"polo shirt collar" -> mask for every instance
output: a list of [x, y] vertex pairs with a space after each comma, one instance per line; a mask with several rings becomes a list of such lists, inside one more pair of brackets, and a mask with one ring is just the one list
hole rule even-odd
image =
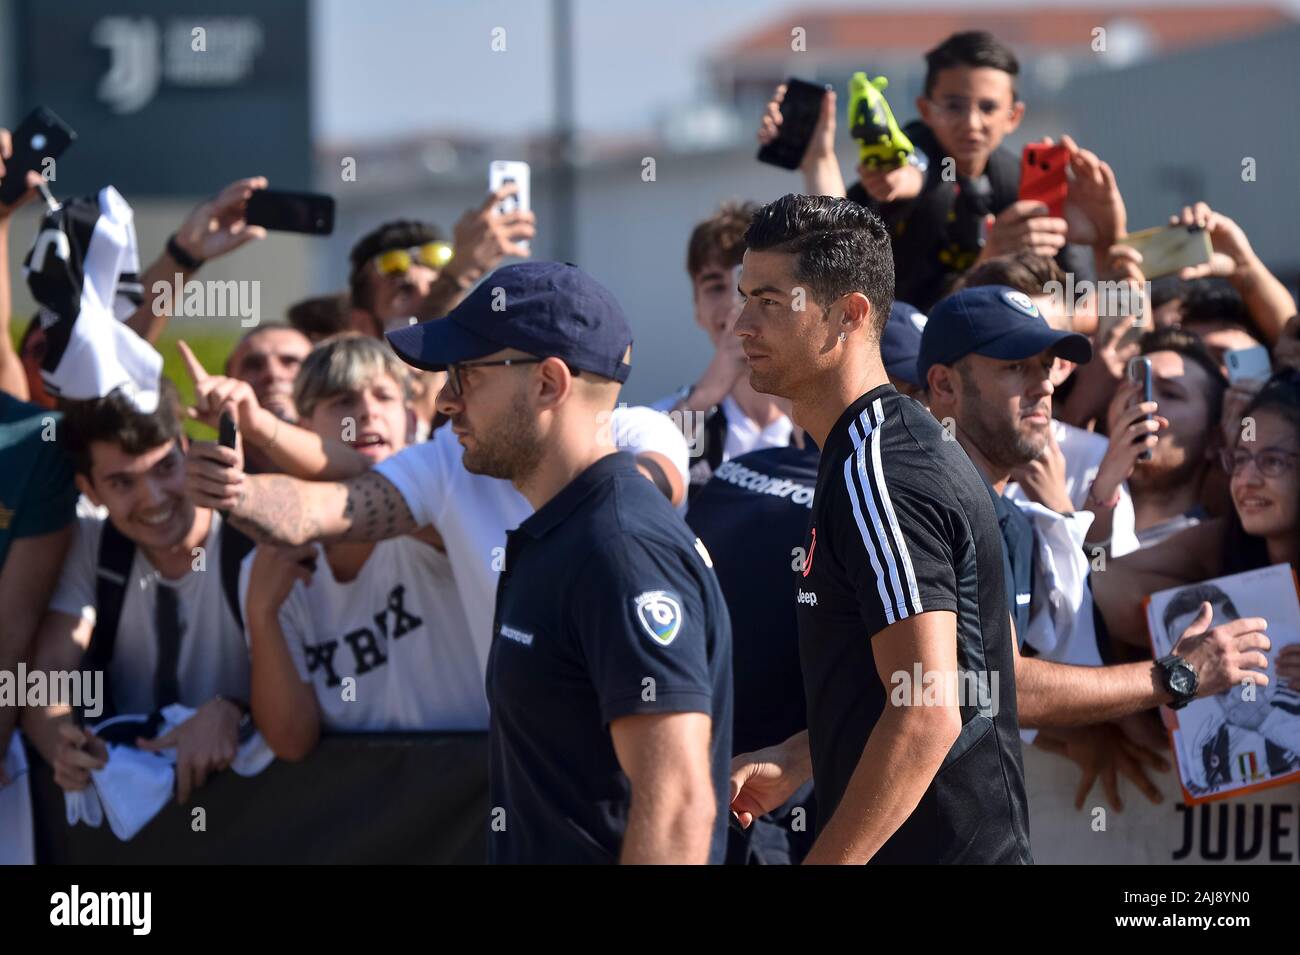
[[588, 495], [604, 483], [621, 475], [639, 476], [633, 455], [626, 452], [618, 452], [602, 457], [582, 472], [541, 508], [521, 523], [518, 530], [536, 539], [540, 539], [571, 516]]

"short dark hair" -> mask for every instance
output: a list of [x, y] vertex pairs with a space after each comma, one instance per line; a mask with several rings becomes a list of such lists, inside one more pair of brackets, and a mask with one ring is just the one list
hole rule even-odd
[[180, 403], [176, 389], [169, 379], [162, 378], [157, 407], [153, 412], [143, 414], [120, 388], [101, 398], [88, 400], [63, 400], [60, 406], [63, 412], [62, 431], [63, 444], [77, 472], [89, 478], [92, 470], [91, 444], [97, 441], [117, 443], [127, 454], [140, 455], [170, 442], [179, 440], [183, 433], [179, 411]]
[[959, 278], [952, 291], [983, 286], [998, 285], [1008, 286], [1028, 296], [1041, 296], [1047, 294], [1046, 287], [1050, 282], [1057, 282], [1063, 287], [1066, 282], [1066, 274], [1055, 258], [1037, 254], [1027, 250], [1022, 250], [991, 258], [972, 268]]
[[361, 308], [369, 309], [369, 284], [366, 279], [365, 266], [376, 255], [390, 250], [412, 248], [431, 242], [442, 241], [444, 237], [438, 227], [430, 223], [413, 220], [393, 220], [382, 224], [360, 238], [351, 249], [349, 285], [352, 302]]
[[1188, 281], [1181, 295], [1181, 323], [1186, 324], [1204, 321], [1220, 321], [1242, 326], [1257, 338], [1261, 338], [1244, 300], [1234, 287], [1225, 280], [1213, 278]]
[[1139, 355], [1148, 355], [1157, 352], [1168, 351], [1177, 353], [1200, 367], [1210, 381], [1210, 388], [1208, 396], [1207, 427], [1214, 427], [1220, 420], [1223, 397], [1228, 384], [1217, 363], [1200, 338], [1192, 333], [1177, 327], [1167, 327], [1145, 333], [1138, 341]]
[[879, 216], [849, 199], [788, 194], [758, 209], [744, 237], [749, 250], [772, 251], [796, 255], [794, 274], [796, 281], [807, 287], [813, 300], [823, 307], [852, 292], [861, 292], [873, 306], [873, 337], [878, 341], [889, 315], [893, 297], [895, 274], [889, 234]]
[[1013, 52], [986, 31], [967, 31], [953, 34], [925, 55], [927, 67], [923, 91], [928, 98], [932, 92], [940, 71], [958, 66], [985, 67], [1000, 70], [1009, 74], [1012, 79], [1013, 99], [1016, 95], [1015, 80], [1019, 72], [1019, 63]]
[[689, 240], [686, 266], [688, 274], [693, 280], [707, 267], [714, 266], [730, 269], [740, 265], [746, 248], [745, 234], [758, 207], [754, 202], [724, 202], [711, 216], [696, 225]]
[[286, 316], [289, 325], [315, 342], [351, 330], [350, 299], [348, 293], [337, 293], [328, 295], [316, 296], [300, 300], [289, 307]]

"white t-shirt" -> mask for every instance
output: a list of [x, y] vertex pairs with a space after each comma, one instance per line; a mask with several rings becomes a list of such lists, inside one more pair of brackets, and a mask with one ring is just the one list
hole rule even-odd
[[[118, 713], [149, 713], [158, 707], [153, 695], [159, 644], [155, 621], [157, 586], [169, 586], [176, 592], [182, 629], [177, 669], [179, 702], [196, 709], [219, 694], [247, 701], [249, 694], [249, 660], [243, 633], [223, 591], [220, 572], [221, 516], [214, 511], [200, 567], [177, 580], [163, 580], [141, 550], [137, 547], [127, 582], [109, 676]], [[74, 537], [49, 609], [95, 622], [98, 554], [105, 521], [92, 516], [77, 519]]]
[[[428, 441], [408, 446], [374, 467], [398, 489], [419, 526], [433, 526], [441, 536], [475, 645], [478, 649], [480, 672], [486, 674], [488, 653], [492, 645], [492, 620], [496, 610], [497, 579], [506, 564], [506, 532], [516, 529], [533, 511], [533, 507], [511, 482], [468, 472], [460, 461], [466, 452], [449, 427], [442, 427]], [[675, 462], [685, 476], [686, 440], [667, 417], [644, 407], [616, 407], [608, 425], [617, 448], [635, 454], [656, 450]]]
[[[1052, 418], [1053, 432], [1064, 457], [1066, 470], [1065, 481], [1067, 494], [1076, 510], [1083, 509], [1089, 490], [1107, 450], [1110, 441], [1104, 436]], [[1119, 557], [1138, 549], [1133, 504], [1126, 483], [1120, 486], [1120, 499], [1112, 516], [1111, 557]], [[1016, 482], [1009, 482], [1004, 493], [1009, 500], [1028, 501], [1028, 496]]]
[[737, 403], [729, 395], [723, 399], [721, 406], [727, 422], [727, 434], [725, 439], [723, 461], [730, 460], [752, 451], [775, 447], [789, 446], [794, 423], [785, 415], [780, 415], [766, 426], [761, 428], [747, 416]]
[[[314, 688], [325, 728], [340, 731], [420, 731], [485, 730], [489, 723], [482, 671], [447, 556], [425, 542], [406, 536], [378, 543], [354, 580], [337, 582], [320, 544], [311, 585], [296, 582], [279, 612], [279, 620], [290, 655], [302, 680]], [[254, 550], [243, 562], [240, 578], [240, 600], [245, 609]]]

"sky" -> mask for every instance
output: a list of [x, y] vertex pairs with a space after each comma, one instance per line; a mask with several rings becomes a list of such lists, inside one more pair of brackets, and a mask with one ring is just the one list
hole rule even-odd
[[[537, 132], [551, 122], [550, 0], [315, 0], [313, 7], [314, 59], [314, 129], [319, 142], [364, 137], [381, 138], [431, 130], [504, 134]], [[739, 36], [798, 9], [861, 8], [987, 7], [994, 4], [964, 0], [898, 0], [888, 3], [838, 0], [573, 0], [577, 124], [584, 132], [645, 132], [666, 107], [687, 102], [701, 91], [700, 63], [708, 52]], [[1084, 6], [1083, 0], [998, 0], [996, 7], [1025, 7], [1027, 17], [1048, 6]], [[1121, 14], [1129, 4], [1100, 1], [1095, 7]], [[504, 51], [493, 52], [493, 30], [503, 29]], [[1300, 0], [1284, 0], [1279, 4], [1300, 14]]]

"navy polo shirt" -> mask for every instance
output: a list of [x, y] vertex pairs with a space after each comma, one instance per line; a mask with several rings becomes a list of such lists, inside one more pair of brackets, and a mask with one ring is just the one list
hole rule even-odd
[[712, 718], [710, 760], [717, 808], [710, 862], [724, 860], [729, 813], [732, 700], [730, 621], [707, 552], [658, 490], [637, 471], [632, 455], [621, 452], [602, 457], [508, 535], [504, 570], [500, 579], [486, 685], [491, 711], [489, 860], [494, 863], [612, 863], [618, 860], [630, 806], [631, 788], [614, 751], [609, 723], [633, 714], [704, 712]]
[[799, 654], [797, 613], [791, 595], [804, 567], [807, 528], [815, 491], [820, 454], [810, 439], [803, 450], [795, 446], [762, 449], [722, 463], [692, 502], [686, 521], [705, 544], [712, 558], [733, 625], [735, 694], [734, 747], [739, 754], [779, 743], [807, 727], [807, 714]]

